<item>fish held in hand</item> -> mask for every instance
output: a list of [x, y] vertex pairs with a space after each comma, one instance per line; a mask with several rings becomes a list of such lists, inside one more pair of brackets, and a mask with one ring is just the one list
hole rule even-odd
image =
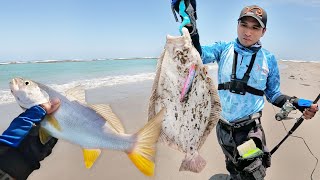
[[160, 137], [160, 141], [175, 149], [185, 153], [185, 157], [180, 167], [180, 171], [186, 171], [199, 172], [205, 167], [206, 162], [199, 154], [199, 150], [215, 125], [219, 119], [220, 115], [221, 107], [217, 91], [211, 79], [207, 74], [207, 68], [203, 63], [197, 50], [192, 45], [192, 41], [189, 33], [187, 29], [183, 27], [183, 35], [175, 37], [171, 36], [167, 36], [167, 40], [164, 51], [158, 61], [157, 66], [156, 74], [153, 85], [149, 105], [149, 112], [148, 116], [151, 120], [162, 108], [166, 108]]
[[116, 115], [112, 111], [110, 106], [105, 104], [87, 104], [85, 101], [85, 94], [82, 88], [76, 87], [66, 92], [66, 96], [43, 84], [21, 78], [14, 78], [10, 83], [10, 89], [17, 102], [22, 108], [26, 109], [36, 105], [49, 102], [49, 99], [55, 98], [59, 98], [61, 102], [59, 109], [52, 114], [46, 116], [40, 124], [39, 136], [42, 143], [46, 143], [51, 137], [62, 139], [81, 146], [83, 150], [84, 161], [86, 168], [90, 168], [94, 163], [101, 153], [101, 149], [110, 149], [126, 152], [131, 160], [141, 172], [148, 176], [154, 176], [154, 168], [155, 144], [159, 137], [162, 122], [165, 109], [163, 109], [137, 133], [133, 134], [126, 134], [122, 124]]

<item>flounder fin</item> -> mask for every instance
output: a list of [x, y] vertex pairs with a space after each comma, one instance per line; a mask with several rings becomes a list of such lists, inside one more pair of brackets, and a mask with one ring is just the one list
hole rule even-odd
[[201, 157], [197, 151], [192, 155], [190, 154], [186, 154], [185, 158], [182, 162], [179, 171], [189, 171], [193, 172], [198, 173], [202, 171], [206, 165], [206, 161]]
[[119, 118], [113, 113], [111, 108], [110, 105], [104, 104], [93, 104], [88, 106], [90, 107], [94, 110], [106, 120], [117, 133], [125, 133], [125, 130]]
[[211, 109], [209, 121], [205, 130], [200, 140], [199, 147], [198, 149], [200, 149], [204, 143], [207, 137], [210, 133], [213, 128], [217, 123], [220, 117], [221, 107], [220, 99], [218, 93], [217, 89], [212, 80], [210, 77], [207, 77], [206, 82], [207, 80], [209, 92], [211, 96]]
[[40, 127], [39, 130], [39, 138], [42, 144], [44, 145], [45, 144], [52, 138], [44, 128]]
[[99, 149], [83, 149], [83, 154], [85, 166], [88, 169], [90, 169], [97, 159], [101, 153], [101, 150]]
[[53, 127], [59, 131], [61, 131], [61, 127], [59, 123], [53, 115], [47, 115], [47, 119], [48, 121]]
[[164, 107], [160, 112], [143, 127], [139, 132], [135, 134], [137, 141], [131, 152], [127, 152], [130, 159], [136, 166], [139, 170], [147, 176], [152, 176], [154, 175], [154, 171], [155, 165], [153, 161], [154, 161], [155, 149], [155, 145], [159, 137], [162, 125], [163, 118], [165, 111]]
[[79, 101], [80, 102], [84, 104], [86, 103], [85, 96], [85, 91], [83, 86], [79, 85], [66, 91], [65, 93], [68, 99], [73, 100]]
[[158, 142], [162, 143], [168, 146], [173, 149], [178, 150], [176, 151], [181, 151], [181, 147], [179, 147], [179, 144], [178, 144], [173, 140], [168, 137], [167, 134], [166, 134], [162, 131], [161, 131]]
[[155, 115], [156, 114], [155, 109], [155, 103], [158, 97], [157, 90], [160, 77], [161, 72], [161, 68], [165, 52], [165, 50], [164, 50], [161, 55], [159, 59], [158, 60], [156, 72], [156, 75], [154, 79], [152, 88], [151, 93], [150, 99], [149, 99], [148, 116], [148, 120], [150, 121]]

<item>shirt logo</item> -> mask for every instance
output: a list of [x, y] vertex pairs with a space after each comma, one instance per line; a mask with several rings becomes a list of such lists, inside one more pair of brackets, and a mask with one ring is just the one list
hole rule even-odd
[[257, 66], [256, 71], [260, 71], [265, 75], [266, 75], [270, 72], [269, 71], [267, 68], [263, 67], [262, 67], [258, 64], [257, 63], [256, 68]]

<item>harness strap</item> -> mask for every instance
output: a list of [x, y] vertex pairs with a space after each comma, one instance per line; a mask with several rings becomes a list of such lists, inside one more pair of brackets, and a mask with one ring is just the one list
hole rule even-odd
[[[251, 58], [251, 60], [247, 70], [245, 73], [243, 78], [241, 79], [246, 85], [244, 88], [246, 92], [253, 94], [253, 95], [262, 96], [264, 95], [264, 91], [257, 89], [247, 85], [247, 83], [250, 77], [250, 73], [252, 69], [256, 57], [256, 53], [254, 53]], [[237, 79], [236, 76], [236, 70], [237, 64], [238, 54], [234, 49], [234, 56], [232, 68], [231, 81]], [[218, 85], [218, 90], [230, 90], [230, 86], [231, 82], [227, 82], [219, 84]]]
[[[253, 94], [253, 95], [262, 96], [264, 95], [264, 91], [260, 90], [257, 89], [247, 85], [245, 88], [246, 92]], [[230, 82], [228, 82], [224, 83], [218, 84], [218, 90], [229, 90], [230, 88]]]
[[2, 170], [0, 168], [0, 180], [13, 180], [15, 179], [8, 174]]
[[[256, 53], [254, 53], [251, 58], [250, 63], [246, 72], [242, 80], [243, 80], [247, 82], [250, 77], [249, 75], [251, 71], [256, 57]], [[236, 70], [237, 64], [238, 54], [234, 49], [234, 56], [233, 63], [232, 72], [231, 79], [235, 79], [236, 77]]]

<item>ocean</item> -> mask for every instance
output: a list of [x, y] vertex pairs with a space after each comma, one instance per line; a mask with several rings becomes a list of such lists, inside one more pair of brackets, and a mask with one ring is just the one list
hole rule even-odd
[[[157, 62], [157, 58], [144, 58], [142, 59], [116, 59], [98, 60], [84, 61], [80, 60], [64, 61], [54, 60], [25, 62], [18, 62], [0, 63], [0, 105], [15, 102], [14, 98], [11, 94], [9, 87], [10, 80], [15, 77], [21, 77], [39, 82], [47, 85], [62, 93], [69, 89], [81, 85], [85, 90], [101, 87], [114, 86], [116, 85], [132, 83], [149, 80], [154, 80]], [[210, 74], [214, 81], [217, 81], [216, 75], [217, 65], [216, 63], [208, 65]], [[285, 65], [280, 65], [279, 70], [286, 68]], [[299, 63], [309, 61], [292, 61]], [[312, 63], [319, 63], [318, 61]]]
[[80, 85], [87, 89], [88, 89], [106, 86], [113, 86], [119, 84], [131, 83], [153, 79], [155, 75], [155, 71], [157, 62], [157, 59], [133, 59], [129, 60], [105, 60], [83, 61], [65, 62], [67, 61], [47, 61], [39, 62], [17, 63], [6, 63], [0, 64], [0, 104], [10, 103], [14, 101], [14, 97], [11, 95], [8, 84], [13, 77], [21, 77], [40, 82], [52, 87], [58, 91], [63, 92], [73, 87]]
[[[80, 61], [76, 60], [72, 61], [61, 61], [51, 60], [45, 61], [23, 62], [0, 63], [0, 104], [7, 104], [15, 101], [9, 89], [9, 83], [12, 78], [17, 77], [21, 77], [39, 82], [47, 85], [62, 93], [71, 88], [81, 85], [86, 90], [100, 87], [104, 87], [139, 82], [149, 80], [154, 80], [157, 62], [156, 58], [143, 59], [100, 60], [84, 61]], [[209, 72], [217, 68], [217, 64], [211, 64], [209, 67]]]

